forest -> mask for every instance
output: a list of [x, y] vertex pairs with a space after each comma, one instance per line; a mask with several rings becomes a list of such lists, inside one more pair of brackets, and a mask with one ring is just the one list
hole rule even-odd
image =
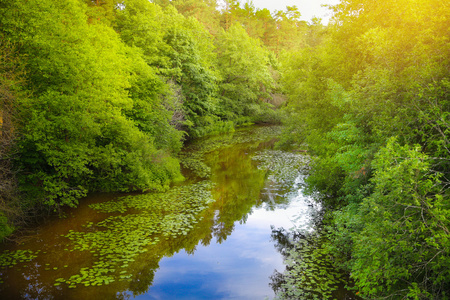
[[[326, 26], [318, 17], [308, 22], [300, 20], [302, 7], [289, 6], [282, 12], [256, 8], [252, 2], [201, 0], [33, 0], [2, 0], [0, 8], [0, 239], [7, 239], [16, 230], [64, 207], [74, 207], [90, 192], [166, 191], [172, 183], [183, 181], [178, 153], [188, 140], [232, 131], [239, 127], [256, 123], [283, 124], [284, 132], [279, 138], [278, 147], [306, 151], [312, 157], [306, 190], [325, 206], [322, 247], [335, 267], [350, 275], [356, 294], [364, 299], [450, 299], [450, 204], [448, 187], [450, 183], [450, 7], [446, 0], [343, 0], [328, 9], [334, 14]], [[286, 278], [300, 276], [300, 271], [293, 268]], [[285, 286], [285, 298], [296, 299]]]

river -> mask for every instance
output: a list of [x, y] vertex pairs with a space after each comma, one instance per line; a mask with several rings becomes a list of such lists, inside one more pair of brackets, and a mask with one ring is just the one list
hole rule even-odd
[[276, 270], [282, 272], [285, 268], [283, 256], [274, 238], [275, 230], [295, 228], [307, 231], [320, 207], [301, 193], [301, 186], [308, 159], [307, 155], [272, 150], [280, 128], [273, 127], [254, 127], [228, 134], [201, 139], [185, 147], [181, 155], [183, 170], [186, 180], [163, 193], [131, 194], [93, 194], [81, 201], [78, 208], [65, 210], [63, 218], [54, 217], [22, 236], [19, 243], [4, 244], [0, 250], [0, 299], [271, 299], [275, 297], [271, 278]]

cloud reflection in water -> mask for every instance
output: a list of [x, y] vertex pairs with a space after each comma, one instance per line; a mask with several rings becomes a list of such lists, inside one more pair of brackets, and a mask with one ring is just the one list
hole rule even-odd
[[[289, 228], [295, 227], [305, 229], [316, 209], [310, 205], [308, 200], [300, 191], [290, 194], [291, 200], [274, 210], [270, 210], [266, 204], [259, 208], [254, 208], [245, 224], [235, 223], [235, 230], [221, 245], [214, 240], [207, 248], [199, 244], [194, 254], [190, 255], [183, 251], [172, 256], [163, 258], [160, 262], [160, 268], [155, 275], [155, 279], [153, 285], [147, 293], [136, 298], [139, 299], [258, 299], [273, 298], [274, 294], [269, 285], [270, 277], [275, 269], [284, 269], [283, 259], [271, 241], [271, 226]], [[299, 177], [296, 182], [297, 191], [303, 177]]]

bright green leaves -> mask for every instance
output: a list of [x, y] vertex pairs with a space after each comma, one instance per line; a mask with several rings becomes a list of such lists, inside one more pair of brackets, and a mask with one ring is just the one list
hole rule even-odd
[[259, 40], [251, 38], [240, 24], [234, 23], [226, 32], [222, 32], [217, 38], [218, 66], [221, 72], [222, 81], [220, 87], [222, 116], [227, 119], [234, 119], [244, 116], [252, 116], [256, 115], [265, 109], [264, 101], [270, 98], [269, 94], [273, 88], [274, 82], [269, 70], [269, 61], [268, 52], [261, 45]]
[[[442, 288], [447, 284], [445, 278], [450, 277], [448, 260], [450, 241], [448, 235], [448, 217], [450, 213], [450, 207], [441, 194], [440, 182], [441, 174], [430, 172], [430, 159], [418, 149], [401, 146], [394, 140], [390, 140], [385, 148], [381, 149], [373, 163], [375, 170], [373, 181], [374, 185], [374, 191], [372, 195], [364, 199], [360, 212], [360, 219], [365, 224], [363, 230], [358, 235], [354, 236], [354, 255], [356, 259], [352, 269], [352, 274], [364, 295], [370, 296], [383, 295], [389, 295], [405, 288], [415, 293], [419, 289], [425, 292]], [[414, 279], [421, 278], [420, 282]]]
[[363, 296], [370, 298], [394, 298], [434, 299], [449, 297], [441, 291], [448, 290], [448, 238], [448, 191], [445, 176], [449, 169], [448, 133], [448, 75], [448, 7], [441, 1], [395, 1], [347, 0], [335, 6], [335, 23], [328, 27], [328, 35], [319, 39], [323, 42], [282, 57], [283, 85], [290, 100], [286, 109], [288, 129], [283, 139], [284, 145], [293, 140], [298, 143], [306, 143], [310, 152], [317, 155], [313, 160], [310, 176], [307, 180], [311, 191], [319, 191], [327, 197], [323, 201], [325, 205], [336, 208], [327, 227], [330, 237], [329, 252], [336, 252], [337, 262], [352, 274]]
[[[166, 97], [164, 105], [166, 109], [173, 110], [173, 114], [169, 116], [176, 126], [189, 132], [189, 134], [196, 135], [193, 127], [202, 127], [219, 121], [215, 114], [217, 103], [216, 99], [217, 85], [217, 77], [214, 70], [215, 59], [213, 49], [212, 37], [200, 23], [195, 18], [186, 18], [169, 5], [164, 11], [158, 6], [145, 1], [130, 0], [125, 2], [125, 7], [118, 11], [118, 18], [115, 26], [126, 43], [131, 46], [139, 47], [143, 52], [144, 57], [148, 65], [156, 68], [169, 84], [165, 88], [170, 88], [172, 96]], [[148, 116], [150, 121], [155, 121], [155, 116], [151, 116], [139, 107], [136, 107], [131, 116], [142, 124], [148, 120], [142, 120], [142, 110]], [[145, 97], [149, 93], [140, 93], [138, 105], [142, 107], [145, 103]], [[180, 139], [180, 135], [173, 133], [170, 135]], [[172, 140], [168, 145], [174, 144]], [[169, 128], [163, 128], [170, 132]], [[153, 105], [152, 109], [158, 108]], [[179, 104], [173, 106], [174, 102]]]
[[[416, 117], [419, 121], [413, 131], [423, 139], [419, 142], [425, 146], [434, 157], [444, 157], [448, 156], [449, 152], [448, 148], [449, 144], [447, 137], [450, 133], [450, 129], [448, 121], [450, 115], [449, 112], [449, 103], [450, 105], [448, 94], [450, 90], [450, 80], [447, 78], [438, 82], [434, 82], [427, 85], [417, 86], [409, 91], [413, 96], [415, 108], [417, 106]], [[439, 163], [442, 169], [447, 168], [448, 164], [441, 161]]]
[[222, 27], [228, 31], [233, 25], [237, 23], [242, 25], [250, 37], [261, 40], [266, 47], [277, 54], [284, 50], [290, 50], [304, 45], [305, 35], [307, 31], [307, 22], [299, 20], [301, 14], [296, 6], [287, 6], [285, 11], [279, 10], [271, 12], [268, 8], [258, 8], [251, 2], [242, 2], [234, 0], [232, 1], [225, 1], [225, 8], [222, 13], [221, 18]]
[[[77, 1], [66, 1], [55, 3], [51, 1], [41, 1], [39, 6], [20, 1], [10, 5], [9, 9], [18, 12], [18, 22], [7, 18], [2, 20], [4, 33], [13, 41], [22, 45], [20, 54], [27, 55], [28, 86], [34, 95], [21, 105], [22, 125], [21, 132], [24, 138], [21, 142], [20, 164], [24, 171], [22, 178], [24, 188], [36, 202], [42, 201], [49, 206], [72, 205], [89, 190], [142, 190], [167, 188], [170, 182], [181, 178], [177, 161], [158, 149], [178, 151], [180, 136], [169, 124], [170, 115], [157, 96], [163, 89], [163, 84], [152, 69], [144, 62], [140, 51], [123, 44], [116, 32], [102, 21], [89, 24], [86, 14], [86, 6]], [[158, 136], [167, 131], [166, 137], [153, 144], [154, 136]], [[20, 21], [35, 23], [37, 26], [27, 26]]]
[[166, 51], [161, 52], [169, 59], [170, 63], [162, 72], [167, 76], [171, 76], [181, 88], [183, 99], [183, 108], [185, 115], [185, 119], [184, 126], [188, 128], [188, 133], [194, 136], [196, 135], [195, 127], [205, 127], [219, 121], [216, 115], [217, 105], [217, 75], [214, 69], [215, 64], [213, 38], [197, 20], [192, 18], [187, 19], [172, 9], [166, 9], [164, 25], [166, 32], [164, 39], [167, 46]]
[[219, 21], [220, 23], [219, 14], [220, 14], [217, 8], [217, 0], [179, 0], [175, 1], [161, 0], [156, 0], [152, 2], [166, 8], [170, 6], [175, 7], [178, 12], [183, 15], [187, 18], [194, 18], [201, 22], [206, 29], [211, 33], [216, 33], [219, 29]]
[[142, 50], [144, 59], [148, 64], [163, 67], [169, 63], [166, 57], [161, 56], [159, 53], [166, 46], [163, 41], [163, 37], [165, 32], [162, 28], [162, 21], [164, 17], [162, 9], [156, 5], [144, 0], [131, 0], [123, 2], [125, 7], [116, 11], [117, 15], [114, 24], [114, 28], [119, 32], [122, 39], [127, 45], [137, 47]]
[[30, 250], [17, 250], [17, 251], [10, 252], [12, 251], [7, 251], [3, 252], [0, 256], [0, 267], [12, 267], [17, 264], [30, 261], [34, 259], [40, 251], [39, 250], [35, 252], [34, 252]]
[[153, 137], [159, 137], [153, 141], [156, 147], [174, 153], [178, 152], [181, 147], [182, 132], [178, 131], [170, 124], [176, 107], [170, 97], [161, 98], [161, 94], [168, 94], [169, 85], [164, 84], [164, 79], [157, 75], [157, 68], [165, 68], [169, 64], [168, 57], [161, 54], [168, 48], [163, 40], [164, 32], [162, 23], [164, 18], [161, 8], [147, 1], [126, 1], [124, 8], [117, 10], [117, 17], [114, 23], [114, 28], [119, 32], [120, 36], [125, 43], [133, 48], [128, 49], [129, 55], [132, 60], [132, 75], [130, 82], [129, 94], [133, 103], [132, 107], [126, 110], [125, 114], [132, 119], [139, 129]]
[[[22, 188], [33, 204], [44, 203], [49, 206], [76, 205], [78, 199], [89, 191], [161, 190], [167, 188], [170, 182], [181, 179], [177, 160], [172, 158], [179, 150], [186, 131], [192, 138], [214, 133], [233, 131], [235, 124], [248, 123], [250, 116], [258, 115], [259, 119], [276, 116], [271, 109], [258, 101], [268, 99], [274, 81], [268, 71], [267, 54], [256, 40], [250, 39], [243, 29], [238, 32], [233, 27], [221, 45], [225, 47], [236, 32], [237, 46], [225, 51], [236, 58], [233, 64], [243, 64], [240, 69], [221, 72], [212, 36], [198, 20], [184, 16], [169, 5], [164, 8], [144, 0], [128, 0], [116, 5], [114, 1], [85, 1], [71, 0], [56, 2], [41, 0], [33, 3], [25, 1], [6, 1], [1, 10], [1, 34], [9, 41], [20, 46], [19, 55], [26, 65], [26, 86], [31, 97], [19, 101], [22, 138], [20, 142], [19, 165], [22, 170], [21, 177]], [[227, 76], [232, 73], [235, 79], [243, 75], [247, 79], [223, 83], [230, 92], [219, 100], [221, 73]], [[244, 61], [238, 60], [243, 48], [247, 50]]]
[[210, 114], [215, 110], [215, 104], [214, 95], [216, 88], [216, 79], [208, 66], [203, 64], [200, 58], [201, 54], [196, 42], [193, 37], [193, 33], [188, 29], [181, 29], [176, 27], [168, 31], [165, 37], [165, 41], [170, 47], [171, 51], [167, 55], [173, 63], [167, 71], [174, 77], [181, 86], [185, 99], [184, 106], [188, 119], [194, 121], [200, 117]]
[[330, 264], [327, 251], [324, 247], [323, 242], [318, 236], [310, 235], [304, 236], [300, 234], [294, 235], [287, 233], [282, 229], [272, 229], [272, 239], [276, 241], [276, 246], [283, 255], [286, 269], [282, 274], [277, 272], [271, 277], [272, 281], [271, 286], [276, 291], [277, 295], [276, 299], [336, 299], [337, 294], [343, 295], [341, 290], [338, 294], [339, 287], [344, 285], [347, 281], [341, 272]]

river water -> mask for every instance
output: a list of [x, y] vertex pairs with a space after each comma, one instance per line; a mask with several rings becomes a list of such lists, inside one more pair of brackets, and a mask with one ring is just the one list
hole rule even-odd
[[306, 230], [320, 208], [301, 193], [302, 171], [308, 165], [305, 155], [272, 150], [278, 131], [278, 127], [253, 127], [246, 130], [203, 139], [190, 144], [182, 153], [185, 181], [164, 193], [140, 194], [94, 194], [81, 201], [78, 208], [65, 210], [65, 218], [52, 218], [22, 237], [20, 244], [5, 244], [0, 250], [0, 299], [272, 299], [275, 295], [270, 283], [275, 270], [284, 271], [283, 257], [274, 245], [273, 230], [279, 228], [293, 228]]

